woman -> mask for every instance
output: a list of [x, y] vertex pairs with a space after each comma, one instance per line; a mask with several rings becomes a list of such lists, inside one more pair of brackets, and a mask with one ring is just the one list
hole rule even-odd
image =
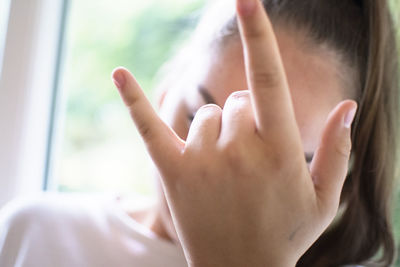
[[[193, 40], [173, 62], [165, 80], [161, 85], [160, 114], [166, 123], [161, 122], [147, 103], [135, 80], [125, 69], [119, 68], [113, 74], [114, 80], [146, 144], [160, 174], [158, 205], [151, 209], [128, 213], [134, 220], [127, 222], [117, 207], [103, 208], [101, 204], [87, 205], [63, 204], [71, 200], [51, 199], [28, 205], [10, 205], [0, 221], [6, 226], [0, 236], [0, 266], [55, 266], [186, 266], [336, 266], [354, 264], [390, 266], [393, 262], [395, 250], [390, 220], [390, 206], [396, 156], [397, 110], [397, 67], [393, 28], [386, 2], [381, 0], [328, 2], [319, 0], [295, 1], [262, 1], [272, 23], [273, 28], [259, 2], [238, 0], [238, 24], [235, 15], [233, 1], [220, 1], [204, 17]], [[357, 106], [355, 102], [359, 105], [350, 140], [350, 129]], [[353, 147], [347, 172], [351, 142]]]
[[[393, 27], [391, 23], [387, 5], [382, 1], [343, 1], [339, 3], [330, 3], [322, 1], [263, 1], [274, 27], [292, 95], [293, 103], [306, 157], [317, 148], [317, 141], [328, 113], [333, 108], [332, 104], [347, 98], [361, 103], [352, 138], [354, 148], [351, 165], [342, 196], [340, 213], [331, 226], [304, 255], [298, 263], [299, 266], [326, 266], [350, 263], [367, 263], [382, 248], [381, 265], [388, 266], [393, 261], [394, 247], [389, 216], [395, 157], [395, 140], [397, 125], [395, 120], [397, 109], [397, 74]], [[212, 50], [208, 63], [207, 73], [197, 78], [196, 83], [187, 82], [181, 92], [181, 102], [177, 101], [176, 93], [167, 92], [165, 102], [161, 108], [161, 113], [182, 139], [186, 139], [188, 129], [184, 127], [183, 113], [190, 114], [202, 104], [215, 103], [222, 107], [228, 95], [234, 91], [248, 88], [241, 59], [237, 28], [234, 21], [230, 21], [210, 43], [208, 49]], [[164, 205], [159, 207], [154, 225], [162, 225], [159, 232], [179, 243], [170, 219], [164, 199]], [[145, 111], [137, 110], [125, 94], [130, 92], [121, 92], [124, 99], [128, 104], [139, 129], [152, 137], [157, 138], [151, 131], [150, 125], [139, 116]], [[175, 226], [186, 223], [181, 217], [190, 213], [180, 206], [175, 213]], [[149, 150], [157, 165], [166, 163], [156, 154], [161, 152], [152, 148], [151, 142]], [[179, 194], [170, 192], [170, 206], [179, 205]], [[204, 97], [203, 102], [194, 103], [191, 91], [198, 91], [197, 98]], [[170, 79], [169, 90], [175, 91], [175, 82], [179, 85], [180, 79]], [[188, 186], [190, 190], [206, 190], [210, 188]], [[187, 238], [188, 233], [181, 229], [181, 239]], [[233, 152], [238, 154], [245, 149], [236, 147]], [[120, 73], [127, 75], [124, 70], [117, 70], [113, 77]], [[173, 94], [172, 100], [168, 101], [168, 94]], [[224, 130], [224, 115], [222, 115], [222, 126]], [[213, 116], [220, 116], [218, 109]], [[255, 110], [260, 109], [255, 101]], [[258, 52], [245, 50], [249, 54]], [[221, 129], [220, 138], [225, 137]], [[185, 77], [185, 71], [178, 74]], [[169, 118], [165, 114], [174, 113]], [[159, 130], [166, 134], [169, 130]], [[187, 143], [195, 143], [191, 138]], [[183, 167], [176, 170], [182, 171]]]

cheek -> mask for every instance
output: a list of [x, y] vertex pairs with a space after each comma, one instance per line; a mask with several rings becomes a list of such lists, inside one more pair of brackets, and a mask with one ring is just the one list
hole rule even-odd
[[322, 109], [316, 109], [304, 108], [300, 110], [300, 108], [295, 106], [296, 118], [303, 144], [304, 152], [314, 152], [318, 146], [325, 124], [325, 122], [328, 116], [329, 111]]
[[299, 126], [299, 128], [302, 140], [303, 146], [305, 152], [313, 152], [317, 149], [321, 135], [322, 132], [321, 127], [309, 124], [304, 126]]
[[321, 136], [329, 114], [342, 99], [331, 92], [335, 90], [329, 90], [321, 89], [312, 83], [308, 83], [298, 78], [296, 83], [292, 80], [289, 79], [289, 84], [291, 92], [293, 106], [297, 122], [303, 143], [304, 150], [307, 152], [311, 152], [315, 151], [319, 144]]

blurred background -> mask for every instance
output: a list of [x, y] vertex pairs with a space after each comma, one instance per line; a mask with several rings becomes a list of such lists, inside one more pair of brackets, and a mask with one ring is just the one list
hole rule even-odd
[[60, 124], [54, 157], [54, 163], [50, 179], [57, 179], [53, 183], [59, 191], [107, 192], [151, 197], [154, 193], [150, 163], [147, 154], [128, 113], [110, 79], [111, 71], [118, 66], [124, 66], [132, 71], [149, 98], [155, 100], [153, 89], [156, 83], [155, 78], [157, 71], [164, 62], [174, 54], [182, 43], [187, 38], [194, 28], [204, 5], [205, 0], [150, 0], [144, 1], [120, 0], [116, 1], [102, 0], [86, 0], [84, 1], [70, 1], [66, 27], [64, 70], [60, 85], [62, 96], [62, 113], [58, 120], [64, 121]]
[[[155, 195], [149, 158], [132, 122], [110, 78], [112, 70], [118, 66], [125, 66], [133, 72], [147, 95], [155, 103], [156, 74], [161, 65], [175, 53], [194, 29], [207, 0], [116, 0], [20, 1], [0, 0], [0, 62], [13, 62], [13, 70], [5, 67], [0, 86], [16, 88], [11, 95], [0, 99], [0, 119], [10, 122], [0, 126], [0, 138], [4, 140], [25, 137], [25, 143], [16, 149], [12, 141], [2, 147], [4, 151], [17, 151], [26, 160], [18, 167], [10, 154], [0, 153], [0, 169], [10, 177], [22, 177], [12, 181], [0, 180], [0, 186], [17, 192], [20, 188], [55, 191], [62, 192], [85, 192], [114, 194], [152, 201]], [[21, 82], [28, 83], [39, 90], [28, 94], [32, 99], [50, 99], [38, 106], [22, 101], [17, 89]], [[20, 48], [25, 44], [24, 40], [12, 38], [13, 30], [21, 35], [23, 27], [28, 27], [24, 39], [38, 32], [40, 44]], [[50, 32], [54, 32], [53, 43], [59, 45], [54, 51], [42, 46], [44, 38], [48, 38]], [[400, 210], [397, 205], [395, 216], [397, 241], [400, 237]], [[391, 6], [396, 22], [400, 9], [399, 0], [391, 0]], [[14, 54], [31, 60], [34, 64], [18, 63], [10, 56]], [[20, 69], [29, 67], [34, 70], [30, 77], [20, 77]], [[22, 124], [36, 125], [37, 132], [24, 132]], [[54, 55], [48, 62], [56, 62], [56, 67], [49, 63], [48, 67], [36, 64], [45, 62], [48, 54]], [[56, 27], [40, 32], [35, 29], [50, 27], [49, 19], [54, 19]], [[37, 184], [24, 178], [36, 172]], [[38, 132], [42, 124], [48, 133]], [[9, 104], [11, 98], [17, 100], [15, 105]], [[32, 50], [37, 54], [36, 58], [31, 55]], [[43, 15], [55, 13], [54, 17]], [[35, 145], [47, 149], [36, 149]], [[9, 84], [4, 77], [10, 77]], [[48, 137], [42, 140], [36, 136]], [[41, 91], [44, 87], [52, 89]], [[23, 112], [17, 111], [26, 107]], [[52, 78], [46, 82], [46, 77]]]

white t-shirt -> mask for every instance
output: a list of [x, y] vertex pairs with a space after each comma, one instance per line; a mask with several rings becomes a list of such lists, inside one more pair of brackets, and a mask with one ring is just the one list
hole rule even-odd
[[[0, 267], [122, 267], [182, 267], [187, 265], [183, 252], [181, 247], [159, 238], [156, 234], [134, 220], [122, 209], [120, 204], [112, 198], [102, 198], [90, 196], [47, 194], [38, 197], [14, 200], [0, 210]], [[359, 265], [347, 265], [341, 267], [363, 267]]]
[[47, 194], [39, 198], [14, 200], [0, 210], [0, 267], [94, 267], [111, 266], [122, 267], [126, 266], [133, 267], [169, 267], [182, 267], [187, 265], [182, 248], [172, 243], [159, 238], [148, 229], [132, 219], [121, 207], [116, 201], [94, 198]]

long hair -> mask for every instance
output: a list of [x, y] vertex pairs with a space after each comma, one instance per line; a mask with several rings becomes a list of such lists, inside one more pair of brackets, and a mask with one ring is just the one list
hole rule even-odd
[[[390, 266], [396, 257], [391, 217], [397, 156], [398, 116], [399, 88], [397, 54], [394, 27], [386, 0], [351, 0], [333, 1], [311, 0], [262, 0], [263, 4], [269, 15], [273, 24], [294, 27], [304, 31], [315, 44], [328, 45], [343, 59], [343, 63], [353, 70], [355, 88], [345, 88], [354, 92], [354, 97], [360, 106], [353, 125], [352, 138], [353, 147], [348, 175], [342, 191], [340, 212], [332, 225], [319, 238], [298, 262], [296, 266], [337, 266], [347, 264], [361, 264], [369, 266]], [[237, 22], [231, 0], [213, 1], [215, 5], [206, 12], [193, 37], [178, 56], [165, 66], [162, 73], [165, 78], [160, 85], [162, 91], [196, 66], [196, 58], [216, 44], [223, 45], [225, 41], [238, 36]]]
[[359, 104], [359, 111], [354, 123], [352, 137], [353, 149], [350, 170], [343, 189], [341, 205], [341, 215], [329, 229], [324, 233], [298, 262], [297, 266], [334, 266], [353, 263], [378, 266], [391, 266], [395, 257], [395, 244], [393, 236], [391, 215], [393, 199], [393, 188], [396, 170], [397, 153], [398, 113], [399, 90], [396, 46], [394, 29], [387, 2], [380, 0], [358, 1], [336, 1], [304, 0], [302, 1], [264, 1], [266, 7], [276, 20], [302, 27], [308, 31], [312, 39], [318, 43], [326, 43], [341, 54], [358, 75], [355, 78], [359, 86], [356, 99]]

